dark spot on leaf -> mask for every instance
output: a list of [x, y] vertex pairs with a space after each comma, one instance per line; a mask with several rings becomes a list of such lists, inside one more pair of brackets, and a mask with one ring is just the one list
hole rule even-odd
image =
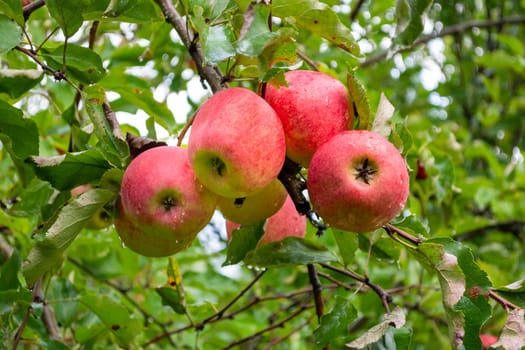
[[120, 325], [116, 324], [115, 324], [111, 326], [111, 329], [115, 331], [120, 329]]
[[175, 281], [171, 281], [169, 284], [170, 286], [175, 287], [176, 286], [176, 282]]
[[314, 24], [318, 24], [320, 22], [318, 20], [314, 20], [313, 22]]

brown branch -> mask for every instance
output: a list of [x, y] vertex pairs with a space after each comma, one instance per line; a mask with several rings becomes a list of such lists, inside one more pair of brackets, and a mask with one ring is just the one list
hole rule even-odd
[[[3, 258], [4, 260], [8, 260], [12, 255], [14, 251], [14, 249], [1, 235], [0, 238], [0, 254]], [[0, 232], [2, 231], [2, 227], [0, 224]]]
[[406, 240], [416, 245], [416, 246], [422, 243], [423, 239], [413, 236], [407, 232], [394, 226], [390, 224], [386, 224], [383, 228], [389, 235], [390, 236], [394, 236], [392, 235], [396, 234]]
[[362, 69], [378, 63], [398, 53], [410, 51], [419, 46], [427, 43], [432, 40], [450, 35], [461, 34], [474, 28], [488, 28], [498, 26], [517, 24], [525, 24], [525, 17], [517, 16], [511, 16], [509, 17], [504, 17], [493, 20], [474, 20], [456, 24], [448, 27], [439, 32], [420, 36], [410, 45], [406, 47], [401, 47], [394, 50], [390, 49], [380, 52], [372, 56], [370, 56], [359, 65]]
[[211, 89], [214, 93], [224, 88], [225, 86], [225, 81], [224, 77], [218, 68], [205, 63], [202, 50], [196, 43], [197, 34], [193, 33], [191, 29], [188, 27], [186, 22], [173, 5], [171, 0], [154, 0], [161, 9], [168, 23], [171, 24], [183, 42], [196, 65], [199, 74], [201, 78], [207, 81]]
[[31, 14], [32, 13], [36, 10], [45, 5], [45, 1], [43, 0], [36, 0], [38, 1], [33, 1], [33, 2], [23, 7], [23, 12], [24, 20], [27, 21], [27, 20]]
[[[128, 290], [123, 288], [107, 279], [102, 279], [97, 276], [91, 269], [84, 265], [78, 260], [71, 257], [67, 257], [67, 260], [75, 266], [96, 280], [103, 284], [104, 284], [120, 293], [127, 301], [131, 304], [143, 315], [145, 322], [151, 320], [161, 328], [163, 332], [167, 333], [166, 325], [155, 317], [154, 315], [149, 313], [136, 301], [132, 297], [128, 295]], [[172, 345], [175, 346], [171, 338], [169, 340]]]
[[454, 239], [458, 241], [465, 241], [480, 236], [490, 233], [492, 231], [498, 231], [510, 233], [517, 236], [525, 229], [525, 222], [517, 220], [511, 220], [511, 221], [495, 223], [468, 231], [462, 233], [455, 236]]
[[35, 52], [32, 51], [20, 46], [16, 46], [15, 49], [25, 54], [35, 61], [44, 71], [52, 74], [56, 81], [64, 80], [67, 81], [70, 85], [74, 86], [74, 85], [66, 76], [64, 72], [57, 70], [54, 69], [50, 67], [38, 58], [38, 57]]
[[358, 0], [355, 5], [351, 10], [349, 17], [351, 22], [354, 22], [357, 18], [358, 15], [361, 8], [364, 3], [364, 0]]
[[321, 322], [321, 318], [324, 313], [324, 303], [322, 297], [322, 285], [317, 274], [316, 267], [312, 264], [307, 264], [308, 274], [310, 282], [312, 286], [312, 291], [314, 298], [314, 300], [318, 322], [319, 323]]
[[520, 307], [516, 305], [504, 298], [497, 294], [496, 294], [494, 290], [489, 290], [487, 294], [487, 296], [499, 303], [507, 312], [511, 309], [520, 309]]
[[[211, 324], [217, 322], [221, 320], [232, 319], [237, 315], [254, 306], [263, 302], [276, 300], [283, 299], [291, 299], [295, 298], [300, 295], [304, 294], [308, 294], [312, 293], [312, 287], [300, 289], [293, 292], [282, 294], [278, 294], [262, 297], [255, 297], [250, 301], [241, 307], [225, 315], [221, 318], [214, 318], [208, 321], [207, 324]], [[157, 342], [169, 336], [183, 332], [189, 329], [194, 328], [201, 323], [194, 324], [189, 324], [180, 328], [167, 332], [158, 335], [154, 337], [145, 343], [141, 346], [144, 348]], [[338, 286], [335, 284], [328, 285], [324, 285], [325, 289], [332, 289]]]
[[358, 281], [367, 286], [375, 292], [379, 297], [387, 313], [390, 313], [389, 303], [392, 302], [392, 298], [390, 294], [380, 286], [375, 284], [370, 281], [368, 277], [360, 275], [354, 272], [348, 270], [344, 270], [325, 263], [320, 263], [321, 266], [325, 268], [344, 275]]
[[297, 310], [277, 323], [274, 323], [267, 327], [247, 337], [232, 342], [227, 346], [222, 349], [227, 350], [256, 338], [263, 334], [268, 332], [274, 329], [284, 327], [287, 322], [293, 319], [309, 308], [313, 307], [313, 305], [301, 305], [301, 307]]
[[110, 126], [112, 132], [114, 136], [122, 140], [126, 140], [125, 139], [120, 128], [120, 126], [115, 113], [112, 109], [106, 97], [102, 105], [104, 114]]
[[269, 350], [273, 348], [276, 345], [281, 343], [287, 339], [291, 336], [299, 331], [310, 323], [313, 318], [313, 315], [307, 319], [289, 332], [283, 336], [275, 339], [271, 341], [263, 348], [260, 350]]
[[256, 276], [252, 281], [225, 306], [220, 310], [213, 315], [207, 318], [198, 324], [195, 325], [195, 329], [198, 331], [202, 330], [206, 324], [212, 322], [210, 321], [221, 319], [226, 311], [232, 306], [247, 292], [253, 287], [257, 281], [261, 279], [264, 274], [267, 270], [263, 270], [258, 274]]

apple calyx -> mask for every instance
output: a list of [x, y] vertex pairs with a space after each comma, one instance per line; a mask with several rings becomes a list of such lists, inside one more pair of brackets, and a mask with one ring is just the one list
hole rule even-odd
[[210, 159], [211, 165], [212, 168], [218, 176], [222, 177], [224, 174], [226, 170], [226, 165], [222, 159], [218, 157], [214, 157]]
[[363, 182], [368, 185], [369, 185], [373, 178], [373, 175], [378, 172], [377, 171], [376, 167], [372, 164], [368, 158], [365, 158], [362, 162], [360, 161], [358, 162], [358, 166], [355, 167], [355, 179]]

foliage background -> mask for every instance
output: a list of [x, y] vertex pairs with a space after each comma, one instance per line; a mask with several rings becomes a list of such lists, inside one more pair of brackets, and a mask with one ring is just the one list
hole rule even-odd
[[[521, 1], [335, 1], [299, 0], [252, 4], [244, 0], [181, 0], [174, 5], [181, 18], [166, 18], [168, 1], [132, 0], [33, 1], [22, 7], [18, 0], [0, 0], [0, 248], [0, 348], [181, 348], [217, 349], [230, 347], [291, 349], [340, 348], [352, 341], [356, 348], [480, 348], [479, 332], [497, 335], [503, 348], [518, 349], [524, 346], [525, 268], [525, 180], [523, 163], [525, 94], [525, 3]], [[366, 235], [328, 231], [320, 238], [310, 225], [306, 241], [288, 241], [287, 265], [263, 269], [275, 260], [275, 249], [261, 250], [258, 259], [222, 267], [228, 255], [222, 220], [218, 214], [191, 248], [169, 259], [148, 259], [123, 247], [112, 226], [98, 231], [84, 227], [93, 213], [105, 204], [111, 210], [123, 168], [129, 163], [129, 148], [122, 135], [128, 132], [172, 144], [202, 100], [225, 83], [259, 89], [271, 78], [280, 79], [284, 69], [319, 69], [348, 83], [361, 116], [359, 127], [368, 127], [366, 111], [391, 132], [390, 139], [400, 148], [411, 170], [411, 194], [405, 212], [394, 223], [400, 233], [382, 230]], [[71, 188], [89, 182], [101, 188], [70, 199]], [[396, 108], [392, 120], [380, 105], [382, 93]], [[321, 293], [312, 289], [312, 265], [322, 285]], [[320, 295], [325, 315], [318, 322]], [[121, 126], [112, 124], [114, 111]], [[268, 15], [274, 16], [269, 29]]]

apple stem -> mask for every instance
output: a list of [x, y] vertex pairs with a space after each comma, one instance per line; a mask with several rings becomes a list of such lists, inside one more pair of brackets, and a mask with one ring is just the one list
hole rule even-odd
[[309, 210], [307, 214], [306, 214], [309, 221], [313, 226], [317, 229], [316, 236], [321, 237], [325, 231], [326, 231], [327, 227], [320, 219], [316, 212], [313, 210]]

